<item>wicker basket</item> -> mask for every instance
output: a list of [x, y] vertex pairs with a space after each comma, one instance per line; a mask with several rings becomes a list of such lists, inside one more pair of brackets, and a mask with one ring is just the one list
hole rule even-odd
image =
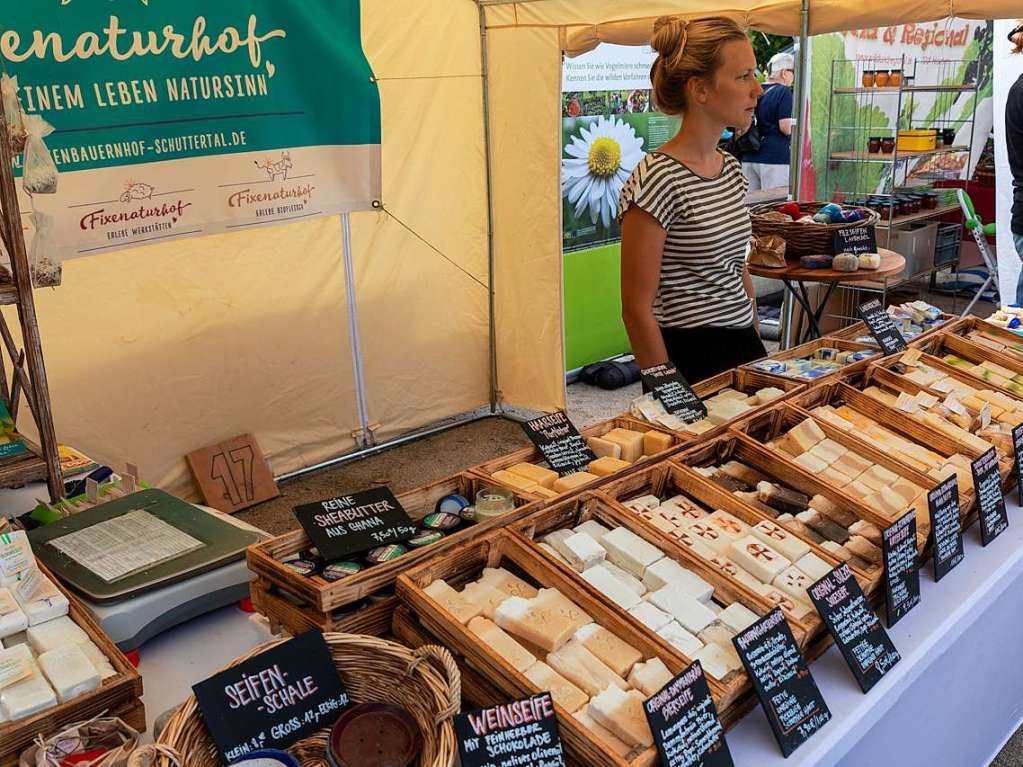
[[[804, 255], [834, 255], [833, 232], [838, 229], [858, 227], [875, 227], [881, 216], [875, 211], [867, 208], [855, 206], [843, 206], [847, 209], [859, 210], [863, 217], [860, 221], [837, 224], [804, 224], [793, 221], [789, 222], [770, 221], [764, 218], [764, 214], [777, 212], [779, 206], [776, 202], [754, 206], [750, 209], [754, 236], [759, 237], [774, 235], [782, 237], [786, 243], [786, 256], [790, 258], [798, 258]], [[799, 202], [800, 215], [813, 215], [828, 202]]]
[[[418, 722], [423, 744], [418, 763], [419, 767], [450, 767], [455, 763], [457, 751], [452, 718], [461, 708], [461, 690], [460, 674], [450, 653], [440, 646], [425, 646], [414, 651], [400, 644], [368, 636], [334, 633], [323, 634], [353, 703], [388, 702], [405, 707]], [[143, 747], [133, 754], [128, 767], [174, 767], [219, 767], [223, 764], [215, 745], [204, 724], [194, 696], [190, 696], [171, 717], [155, 746]], [[329, 729], [322, 730], [288, 749], [305, 767], [328, 767], [325, 753]], [[233, 662], [232, 666], [288, 640], [282, 639], [259, 646]]]

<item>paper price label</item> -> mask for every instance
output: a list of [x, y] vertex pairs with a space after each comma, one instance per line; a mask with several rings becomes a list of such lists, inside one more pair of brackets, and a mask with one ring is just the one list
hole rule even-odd
[[937, 404], [941, 400], [925, 391], [921, 391], [917, 393], [915, 399], [921, 408], [928, 409]]
[[959, 394], [954, 391], [949, 393], [943, 403], [944, 406], [952, 412], [960, 415], [964, 415], [967, 413], [966, 409], [959, 400]]
[[979, 414], [980, 422], [980, 427], [983, 429], [987, 428], [991, 422], [991, 404], [985, 404]]
[[34, 566], [34, 557], [23, 533], [7, 534], [0, 535], [0, 575], [7, 579], [12, 578]]
[[919, 411], [920, 407], [918, 401], [912, 396], [904, 392], [899, 394], [896, 403], [897, 408], [907, 413], [914, 413]]
[[54, 597], [59, 595], [52, 583], [36, 567], [19, 576], [15, 589], [18, 600], [23, 603], [31, 602]]
[[27, 679], [32, 676], [32, 667], [30, 663], [26, 658], [19, 656], [10, 656], [6, 657], [0, 656], [0, 690]]
[[2, 617], [17, 612], [20, 608], [9, 589], [0, 589], [0, 617]]

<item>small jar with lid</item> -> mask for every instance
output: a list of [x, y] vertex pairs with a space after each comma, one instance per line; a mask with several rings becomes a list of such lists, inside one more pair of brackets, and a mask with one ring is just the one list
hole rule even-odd
[[875, 86], [881, 88], [888, 87], [890, 79], [890, 73], [885, 70], [879, 70], [875, 72], [874, 76]]
[[891, 154], [895, 151], [896, 143], [894, 137], [883, 137], [881, 143], [881, 152], [884, 154]]
[[872, 154], [876, 154], [880, 153], [881, 149], [882, 138], [879, 136], [869, 137], [868, 144], [868, 153]]
[[901, 70], [893, 70], [889, 73], [888, 84], [889, 87], [900, 87], [902, 83], [903, 79]]
[[862, 77], [862, 86], [865, 88], [870, 88], [874, 87], [875, 81], [875, 74], [874, 70], [864, 70]]
[[923, 208], [927, 210], [935, 210], [938, 206], [938, 195], [934, 192], [926, 192], [922, 194], [921, 204]]

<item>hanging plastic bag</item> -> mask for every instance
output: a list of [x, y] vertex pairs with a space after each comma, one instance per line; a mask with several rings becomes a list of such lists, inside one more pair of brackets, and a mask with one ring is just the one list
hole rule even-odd
[[10, 77], [5, 73], [0, 76], [0, 97], [2, 97], [2, 106], [6, 121], [7, 132], [10, 140], [12, 154], [19, 154], [24, 150], [27, 134], [24, 125], [24, 116], [18, 96], [18, 84], [17, 77]]
[[62, 280], [62, 264], [56, 256], [53, 235], [55, 220], [51, 215], [37, 211], [31, 213], [29, 217], [34, 229], [34, 234], [28, 255], [33, 287], [54, 287], [60, 285]]
[[55, 129], [38, 115], [25, 115], [24, 124], [27, 135], [23, 171], [23, 189], [30, 194], [52, 194], [56, 192], [58, 173], [56, 165], [43, 139]]

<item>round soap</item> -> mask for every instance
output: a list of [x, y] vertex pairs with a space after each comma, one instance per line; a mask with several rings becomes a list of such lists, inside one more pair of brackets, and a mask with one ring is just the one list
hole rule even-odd
[[310, 560], [304, 559], [296, 559], [282, 563], [287, 567], [298, 574], [306, 576], [310, 576], [314, 574], [317, 568], [316, 563]]
[[360, 563], [352, 561], [342, 561], [332, 563], [323, 568], [320, 576], [329, 582], [334, 582], [339, 581], [356, 574], [362, 571], [363, 567]]
[[331, 763], [339, 767], [407, 767], [415, 762], [421, 748], [421, 735], [415, 718], [403, 708], [386, 703], [367, 703], [348, 708], [331, 728], [328, 744], [328, 753]]
[[808, 255], [800, 257], [800, 265], [805, 268], [814, 269], [823, 269], [830, 268], [832, 264], [832, 257], [827, 255]]
[[470, 505], [470, 502], [464, 496], [457, 494], [451, 494], [443, 497], [438, 501], [435, 507], [435, 512], [453, 514], [459, 514], [461, 510]]
[[404, 545], [398, 544], [390, 544], [373, 549], [366, 553], [365, 558], [366, 562], [370, 564], [377, 564], [394, 560], [407, 553], [407, 549]]
[[835, 256], [832, 261], [832, 268], [837, 271], [850, 272], [856, 271], [859, 267], [859, 260], [856, 255], [843, 253]]
[[432, 530], [450, 530], [460, 525], [462, 521], [461, 515], [442, 512], [438, 512], [426, 516], [422, 522], [423, 527]]
[[444, 538], [444, 533], [436, 530], [421, 530], [412, 538], [405, 542], [411, 548], [421, 548], [437, 542]]
[[874, 253], [863, 253], [858, 256], [858, 264], [859, 268], [867, 270], [875, 270], [879, 268], [881, 260], [880, 254]]

